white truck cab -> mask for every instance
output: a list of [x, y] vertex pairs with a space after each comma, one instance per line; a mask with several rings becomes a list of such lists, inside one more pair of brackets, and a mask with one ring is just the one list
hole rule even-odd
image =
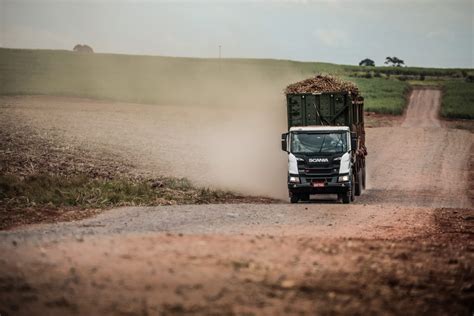
[[352, 149], [357, 147], [357, 140], [352, 138], [349, 126], [305, 126], [303, 127], [291, 127], [288, 133], [282, 134], [282, 149], [288, 153], [288, 186], [291, 202], [295, 203], [301, 200], [309, 200], [310, 194], [335, 194], [347, 204], [354, 199], [355, 183], [353, 172], [353, 164], [357, 158]]

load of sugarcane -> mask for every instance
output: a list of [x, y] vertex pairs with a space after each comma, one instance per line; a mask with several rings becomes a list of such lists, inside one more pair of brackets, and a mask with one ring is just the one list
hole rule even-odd
[[342, 80], [338, 78], [331, 76], [322, 75], [318, 75], [311, 78], [306, 79], [302, 81], [291, 84], [285, 89], [285, 94], [312, 93], [320, 93], [343, 92], [349, 92], [352, 94], [357, 95], [359, 92], [358, 87], [354, 83], [347, 81]]

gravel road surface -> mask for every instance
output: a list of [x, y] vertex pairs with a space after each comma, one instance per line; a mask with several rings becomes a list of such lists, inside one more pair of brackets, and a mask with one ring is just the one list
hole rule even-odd
[[405, 120], [402, 125], [402, 127], [440, 127], [441, 125], [439, 119], [439, 112], [441, 100], [441, 90], [425, 89], [416, 89], [411, 94]]
[[[113, 209], [92, 218], [74, 222], [31, 226], [0, 232], [0, 313], [10, 315], [48, 314], [52, 315], [97, 314], [149, 315], [212, 314], [388, 314], [465, 314], [472, 310], [474, 252], [473, 231], [472, 172], [469, 164], [472, 160], [473, 134], [466, 131], [442, 128], [437, 118], [441, 94], [436, 90], [415, 90], [411, 96], [406, 118], [401, 127], [367, 129], [368, 163], [368, 188], [354, 205], [341, 205], [331, 198], [295, 205], [203, 205]], [[219, 144], [222, 139], [213, 137], [217, 127], [226, 125], [225, 114], [210, 110], [116, 104], [75, 99], [44, 97], [3, 97], [1, 113], [61, 141], [96, 150], [103, 147], [136, 161], [137, 172], [178, 171], [198, 182], [221, 184], [228, 188], [285, 198], [285, 157], [278, 149], [278, 136], [282, 128], [279, 113], [274, 116], [275, 126], [262, 125], [263, 142], [250, 139], [249, 153], [237, 155], [230, 160], [233, 171], [223, 181], [211, 167], [216, 157], [207, 157], [208, 149]], [[248, 128], [262, 120], [258, 115], [243, 131], [235, 128], [242, 117], [232, 119], [224, 134], [232, 141], [256, 133]], [[245, 149], [236, 141], [231, 148], [221, 147], [228, 155]], [[255, 171], [259, 176], [248, 178], [242, 170]], [[250, 160], [252, 154], [275, 158]], [[221, 171], [230, 161], [225, 161], [215, 168]], [[192, 152], [192, 157], [182, 156], [182, 152]]]

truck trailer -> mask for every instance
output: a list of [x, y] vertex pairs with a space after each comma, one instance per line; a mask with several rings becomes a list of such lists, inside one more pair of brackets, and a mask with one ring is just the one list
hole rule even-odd
[[296, 93], [287, 91], [286, 97], [287, 103], [288, 131], [281, 136], [281, 148], [288, 153], [288, 173], [287, 178], [290, 202], [309, 201], [312, 194], [337, 194], [339, 200], [346, 204], [354, 200], [354, 196], [359, 196], [365, 188], [366, 180], [366, 161], [367, 149], [365, 145], [365, 136], [363, 110], [363, 97], [353, 91], [347, 91]]

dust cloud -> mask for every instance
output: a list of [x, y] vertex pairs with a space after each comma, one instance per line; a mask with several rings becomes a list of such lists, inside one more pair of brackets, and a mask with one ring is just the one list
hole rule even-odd
[[210, 104], [200, 109], [205, 113], [209, 110], [215, 112], [211, 116], [205, 118], [207, 126], [200, 131], [200, 136], [196, 141], [200, 143], [200, 151], [206, 167], [197, 174], [193, 172], [189, 173], [190, 179], [204, 185], [254, 195], [260, 195], [283, 199], [287, 197], [286, 178], [287, 156], [280, 148], [280, 134], [287, 130], [285, 97], [282, 90], [292, 79], [296, 80], [296, 74], [270, 80], [261, 77], [259, 73], [249, 72], [244, 75], [235, 76], [235, 73], [225, 79], [220, 75], [220, 83], [216, 85], [212, 78], [203, 84], [213, 89], [203, 89], [198, 93], [200, 100], [211, 100]]
[[220, 188], [229, 189], [248, 194], [261, 195], [282, 198], [286, 198], [286, 180], [287, 156], [280, 148], [280, 134], [286, 130], [286, 112], [284, 104], [276, 102], [273, 107], [260, 107], [243, 109], [238, 107], [219, 123], [208, 137], [203, 139], [207, 147], [209, 167], [208, 174], [213, 184]]
[[[96, 154], [116, 157], [135, 166], [134, 173], [155, 177], [160, 176], [186, 177], [196, 185], [233, 191], [245, 194], [265, 196], [283, 199], [287, 198], [286, 181], [287, 156], [280, 148], [280, 134], [287, 130], [284, 88], [288, 83], [300, 80], [303, 75], [296, 71], [280, 69], [276, 72], [255, 70], [253, 66], [233, 69], [222, 69], [194, 68], [188, 79], [173, 82], [167, 89], [163, 89], [164, 82], [154, 82], [161, 89], [160, 100], [167, 100], [148, 104], [129, 103], [67, 97], [33, 96], [3, 98], [2, 102], [11, 105], [4, 114], [17, 123], [37, 129], [41, 134], [52, 138], [61, 146], [74, 146]], [[127, 94], [139, 93], [130, 88]]]

